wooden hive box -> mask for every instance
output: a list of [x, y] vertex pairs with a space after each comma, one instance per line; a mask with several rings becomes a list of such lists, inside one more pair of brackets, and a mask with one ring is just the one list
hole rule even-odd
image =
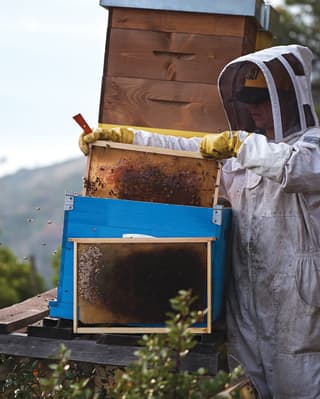
[[100, 4], [109, 10], [109, 15], [101, 95], [99, 118], [100, 124], [111, 124], [199, 132], [216, 132], [228, 128], [216, 86], [218, 76], [224, 66], [232, 59], [255, 50], [258, 33], [261, 29], [263, 11], [265, 6], [260, 0], [233, 0], [223, 3], [219, 0], [190, 1], [186, 2], [179, 0], [163, 0], [156, 2], [145, 0], [101, 0]]
[[220, 166], [215, 160], [203, 158], [200, 153], [131, 145], [101, 141], [97, 141], [91, 147], [88, 159], [86, 176], [84, 177], [83, 192], [85, 196], [119, 199], [196, 206], [211, 207], [217, 203], [220, 174]]

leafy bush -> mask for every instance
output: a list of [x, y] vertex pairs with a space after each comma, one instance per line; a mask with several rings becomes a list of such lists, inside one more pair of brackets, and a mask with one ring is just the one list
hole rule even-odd
[[39, 389], [41, 392], [41, 398], [65, 399], [65, 398], [80, 399], [93, 399], [98, 397], [94, 395], [92, 389], [87, 386], [90, 381], [90, 377], [86, 378], [80, 378], [77, 374], [75, 366], [72, 367], [72, 363], [69, 361], [71, 352], [63, 345], [61, 344], [59, 354], [59, 362], [50, 364], [49, 367], [53, 372], [47, 377], [38, 378]]
[[44, 290], [44, 283], [42, 278], [39, 274], [35, 274], [30, 263], [21, 263], [13, 254], [10, 249], [4, 247], [0, 247], [0, 308], [14, 304], [33, 296]]
[[[215, 377], [209, 376], [204, 368], [200, 368], [195, 372], [189, 372], [183, 369], [183, 360], [195, 346], [197, 342], [195, 337], [190, 330], [191, 326], [203, 319], [204, 311], [190, 311], [190, 307], [194, 300], [190, 291], [180, 291], [178, 296], [170, 301], [174, 312], [168, 313], [167, 334], [152, 334], [143, 336], [140, 349], [136, 352], [137, 360], [130, 364], [126, 369], [115, 372], [113, 381], [98, 394], [94, 393], [93, 380], [95, 370], [92, 366], [86, 374], [75, 363], [70, 361], [70, 352], [65, 346], [61, 345], [57, 361], [50, 363], [46, 366], [40, 360], [33, 361], [29, 359], [17, 359], [2, 356], [0, 364], [0, 377], [6, 369], [6, 376], [2, 379], [0, 387], [0, 399], [29, 399], [33, 398], [42, 399], [167, 399], [212, 399], [219, 398], [219, 393], [229, 385], [237, 381], [243, 373], [241, 368], [236, 368], [231, 374], [220, 370]], [[231, 395], [235, 398], [240, 398], [240, 392], [236, 390]]]
[[95, 370], [91, 367], [91, 374], [84, 376], [83, 370], [75, 363], [70, 361], [70, 351], [62, 344], [60, 347], [58, 355], [58, 361], [52, 362], [48, 364], [39, 360], [32, 360], [27, 358], [1, 357], [0, 366], [2, 372], [7, 374], [0, 380], [0, 399], [35, 399], [97, 399], [98, 395], [93, 393], [92, 382]]
[[142, 348], [136, 352], [137, 360], [131, 364], [121, 376], [114, 390], [111, 394], [112, 399], [139, 399], [143, 398], [152, 399], [212, 399], [231, 382], [238, 378], [242, 373], [241, 367], [236, 369], [230, 374], [220, 370], [215, 377], [208, 376], [205, 369], [200, 368], [194, 373], [183, 370], [183, 358], [196, 346], [196, 339], [190, 331], [191, 326], [203, 319], [203, 311], [190, 311], [190, 307], [194, 300], [191, 295], [191, 291], [180, 291], [178, 296], [171, 300], [171, 305], [175, 313], [169, 313], [167, 322], [168, 334], [145, 335], [141, 342]]

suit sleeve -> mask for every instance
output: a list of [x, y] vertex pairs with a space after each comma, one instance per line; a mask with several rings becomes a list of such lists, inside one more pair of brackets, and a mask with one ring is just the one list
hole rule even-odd
[[195, 137], [191, 138], [187, 138], [176, 136], [165, 135], [153, 133], [141, 130], [136, 130], [134, 136], [133, 144], [147, 146], [151, 146], [186, 151], [199, 152], [199, 145], [202, 138]]
[[268, 142], [265, 136], [253, 134], [243, 143], [238, 154], [238, 160], [243, 167], [248, 169], [257, 174], [275, 181], [279, 183], [288, 192], [320, 192], [320, 129], [311, 129], [299, 138], [299, 140], [292, 145], [285, 143], [279, 143], [277, 144]]

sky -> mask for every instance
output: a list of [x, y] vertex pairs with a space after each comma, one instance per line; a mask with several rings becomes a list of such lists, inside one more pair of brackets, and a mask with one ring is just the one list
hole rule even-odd
[[[0, 177], [17, 171], [22, 168], [35, 168], [82, 156], [77, 143], [81, 130], [71, 117], [81, 112], [91, 127], [97, 127], [107, 23], [107, 10], [101, 7], [98, 0], [11, 0], [1, 2], [0, 31]], [[279, 0], [268, 2], [272, 5], [278, 4]]]
[[81, 112], [91, 126], [97, 126], [103, 65], [108, 11], [101, 7], [98, 0], [11, 0], [1, 2], [0, 31], [0, 176], [14, 172], [21, 168], [32, 168], [46, 165], [81, 156], [77, 142], [81, 129], [72, 118], [77, 113]]

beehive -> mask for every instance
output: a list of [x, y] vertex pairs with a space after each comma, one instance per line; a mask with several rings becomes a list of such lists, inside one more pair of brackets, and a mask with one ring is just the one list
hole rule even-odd
[[[208, 314], [194, 332], [210, 333], [211, 323], [216, 322], [223, 315], [224, 261], [231, 215], [231, 208], [225, 208], [216, 214], [212, 208], [99, 198], [84, 196], [66, 195], [59, 284], [57, 300], [50, 302], [50, 316], [74, 320], [74, 332], [94, 332], [101, 333], [106, 328], [111, 332], [146, 332], [164, 330], [164, 314], [169, 305], [167, 299], [172, 296], [173, 292], [183, 287], [193, 288], [199, 299], [195, 306], [201, 309], [208, 308]], [[159, 303], [151, 295], [162, 292]], [[131, 289], [127, 299], [126, 292]], [[80, 318], [74, 317], [79, 313]]]
[[227, 125], [216, 86], [218, 76], [224, 66], [232, 59], [255, 50], [258, 33], [262, 28], [265, 5], [257, 0], [233, 0], [222, 3], [217, 0], [192, 1], [184, 2], [176, 0], [155, 2], [147, 0], [101, 0], [100, 4], [109, 10], [109, 15], [99, 117], [100, 124], [113, 124], [164, 129], [204, 132], [214, 132], [226, 129]]

